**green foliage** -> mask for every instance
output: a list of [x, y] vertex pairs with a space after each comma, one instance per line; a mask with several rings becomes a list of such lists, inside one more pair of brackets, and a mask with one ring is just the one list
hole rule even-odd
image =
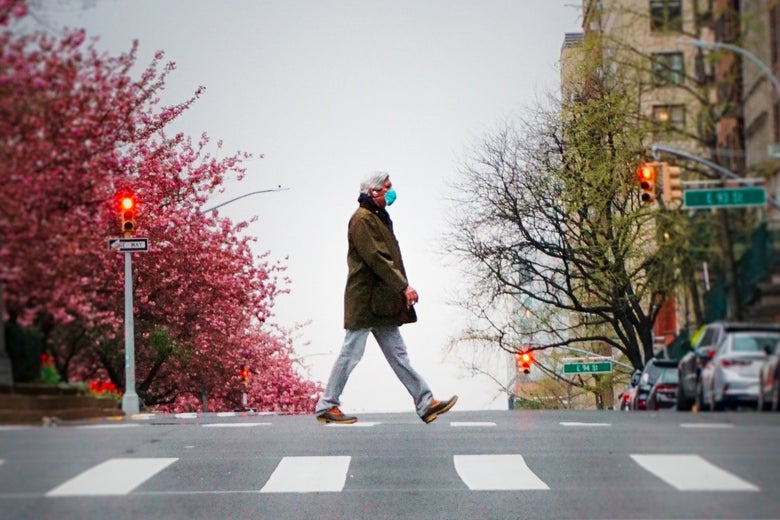
[[53, 359], [47, 354], [43, 354], [41, 357], [41, 365], [39, 379], [42, 382], [48, 384], [58, 384], [62, 379], [54, 364]]

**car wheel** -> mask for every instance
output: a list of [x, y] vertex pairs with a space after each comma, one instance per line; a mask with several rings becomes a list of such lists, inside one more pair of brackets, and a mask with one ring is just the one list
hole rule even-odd
[[776, 377], [775, 379], [772, 392], [771, 409], [772, 411], [777, 412], [780, 408], [780, 381]]
[[697, 381], [695, 388], [695, 405], [698, 411], [704, 411], [708, 409], [708, 403], [705, 402], [703, 392], [703, 386], [700, 381]]
[[724, 405], [722, 401], [716, 401], [714, 390], [710, 389], [709, 395], [709, 399], [710, 409], [713, 411], [724, 411]]

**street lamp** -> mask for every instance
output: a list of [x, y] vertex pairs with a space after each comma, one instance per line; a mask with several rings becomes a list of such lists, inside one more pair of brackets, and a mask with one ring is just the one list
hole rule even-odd
[[215, 210], [236, 201], [252, 195], [264, 193], [282, 191], [286, 191], [290, 188], [283, 188], [279, 186], [273, 189], [268, 189], [256, 191], [244, 194], [204, 210], [201, 210], [201, 213], [204, 213]]
[[[679, 38], [676, 43], [683, 45], [688, 45], [708, 49], [725, 49], [740, 54], [755, 64], [761, 72], [765, 74], [772, 84], [779, 102], [780, 100], [780, 82], [773, 72], [771, 68], [765, 64], [756, 56], [743, 48], [734, 45], [721, 42], [714, 42], [695, 39], [683, 38]], [[769, 155], [775, 158], [780, 158], [780, 151], [775, 147], [770, 147]]]

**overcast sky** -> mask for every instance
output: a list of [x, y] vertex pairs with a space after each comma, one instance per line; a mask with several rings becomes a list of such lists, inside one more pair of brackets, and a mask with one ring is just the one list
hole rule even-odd
[[[133, 39], [140, 40], [139, 65], [146, 65], [158, 49], [178, 66], [167, 82], [165, 103], [186, 100], [200, 84], [206, 87], [205, 95], [181, 119], [175, 127], [196, 138], [204, 131], [230, 151], [239, 150], [265, 156], [249, 162], [246, 180], [229, 184], [227, 193], [213, 200], [215, 204], [252, 191], [282, 186], [288, 190], [254, 196], [226, 206], [220, 213], [238, 220], [259, 217], [247, 232], [259, 238], [257, 253], [269, 252], [271, 259], [286, 259], [292, 292], [277, 300], [276, 321], [285, 326], [309, 321], [297, 343], [312, 378], [325, 382], [343, 339], [343, 291], [346, 274], [346, 224], [356, 205], [360, 179], [369, 171], [388, 170], [399, 198], [390, 209], [411, 284], [419, 291], [418, 323], [402, 327], [412, 362], [440, 399], [460, 394], [459, 409], [506, 408], [506, 399], [488, 377], [469, 375], [455, 356], [446, 356], [444, 348], [464, 320], [460, 311], [446, 302], [457, 295], [459, 272], [442, 251], [447, 212], [458, 211], [445, 198], [468, 151], [479, 138], [559, 87], [559, 55], [565, 32], [579, 31], [580, 11], [575, 0], [306, 0], [91, 0], [84, 3], [49, 4], [45, 17], [51, 26], [85, 27], [89, 36], [100, 36], [99, 47], [115, 53], [128, 50]], [[344, 411], [413, 411], [413, 403], [370, 338], [363, 362], [355, 369], [342, 397]], [[491, 368], [499, 379], [507, 378], [503, 362]]]

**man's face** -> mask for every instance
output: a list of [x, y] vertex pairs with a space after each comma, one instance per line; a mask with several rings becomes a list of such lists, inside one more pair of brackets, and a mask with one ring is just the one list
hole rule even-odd
[[385, 197], [385, 193], [392, 188], [392, 184], [388, 176], [381, 189], [372, 191], [372, 197], [376, 205], [381, 208], [385, 208], [387, 204]]

